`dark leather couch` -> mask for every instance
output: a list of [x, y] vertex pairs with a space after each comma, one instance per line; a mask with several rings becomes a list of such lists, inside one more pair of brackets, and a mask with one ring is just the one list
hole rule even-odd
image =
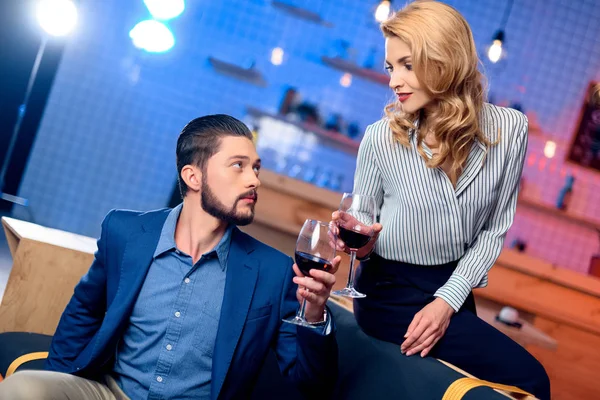
[[[442, 399], [449, 386], [463, 375], [432, 358], [408, 357], [401, 354], [398, 346], [369, 337], [362, 332], [356, 323], [353, 314], [342, 307], [330, 302], [330, 308], [336, 322], [339, 348], [339, 370], [334, 399], [357, 399], [438, 400]], [[25, 354], [37, 353], [30, 362], [26, 357], [21, 358], [22, 364], [15, 370], [43, 368], [44, 359], [39, 359], [41, 352], [47, 351], [51, 340], [51, 336], [19, 332], [0, 333], [0, 374], [4, 376], [12, 362]], [[270, 353], [264, 365], [251, 399], [255, 400], [278, 399], [293, 400], [302, 398], [292, 385], [288, 384], [281, 375], [274, 354]], [[504, 396], [486, 387], [480, 387], [471, 390], [462, 398], [466, 400], [507, 400]]]

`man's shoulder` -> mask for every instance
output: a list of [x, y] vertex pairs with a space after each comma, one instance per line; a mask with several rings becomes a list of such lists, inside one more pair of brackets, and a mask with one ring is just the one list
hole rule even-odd
[[247, 246], [253, 249], [253, 254], [261, 259], [267, 259], [270, 261], [274, 261], [273, 264], [274, 265], [280, 262], [288, 262], [292, 259], [288, 255], [266, 244], [246, 233], [238, 229], [237, 230], [237, 234], [241, 240], [245, 241]]
[[171, 210], [169, 207], [156, 210], [148, 211], [139, 211], [123, 209], [112, 209], [106, 216], [102, 225], [103, 231], [108, 228], [112, 231], [124, 232], [131, 232], [140, 230], [143, 227], [152, 227], [156, 224], [156, 227], [161, 227]]

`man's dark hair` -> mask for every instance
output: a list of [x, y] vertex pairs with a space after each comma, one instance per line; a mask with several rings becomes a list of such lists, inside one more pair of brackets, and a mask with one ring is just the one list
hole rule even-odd
[[181, 177], [181, 172], [184, 166], [189, 165], [196, 165], [204, 172], [208, 159], [218, 152], [222, 138], [228, 136], [236, 136], [245, 137], [252, 140], [252, 134], [246, 125], [237, 119], [228, 115], [222, 114], [209, 115], [194, 119], [185, 126], [178, 137], [176, 152], [179, 188], [182, 198], [186, 195], [189, 188]]

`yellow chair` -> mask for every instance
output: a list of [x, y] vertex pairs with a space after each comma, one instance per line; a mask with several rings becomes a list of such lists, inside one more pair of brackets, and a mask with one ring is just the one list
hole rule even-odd
[[19, 332], [5, 332], [0, 334], [0, 381], [5, 378], [11, 375], [20, 369], [43, 369], [50, 345], [52, 337], [47, 335], [33, 333]]

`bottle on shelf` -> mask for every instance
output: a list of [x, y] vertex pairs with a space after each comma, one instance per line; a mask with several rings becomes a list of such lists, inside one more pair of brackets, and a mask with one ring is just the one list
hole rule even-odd
[[363, 64], [363, 67], [367, 69], [372, 69], [375, 67], [376, 61], [377, 51], [377, 47], [373, 46], [374, 47], [371, 47], [367, 56]]
[[251, 128], [251, 130], [253, 141], [255, 145], [255, 147], [258, 143], [258, 141], [259, 129], [257, 125], [252, 125]]
[[510, 248], [514, 249], [517, 251], [522, 253], [526, 251], [527, 245], [527, 244], [524, 240], [520, 238], [517, 238], [511, 243]]
[[331, 183], [331, 171], [327, 170], [321, 172], [316, 178], [315, 184], [319, 187], [329, 189], [329, 187]]
[[304, 181], [309, 183], [314, 184], [316, 180], [319, 173], [319, 167], [306, 167], [302, 178]]
[[296, 108], [300, 101], [300, 97], [298, 92], [296, 88], [292, 87], [289, 87], [285, 90], [283, 98], [279, 106], [278, 113], [281, 115], [287, 115], [291, 112]]
[[344, 175], [342, 174], [338, 174], [332, 181], [330, 185], [330, 189], [334, 191], [339, 192], [341, 191], [342, 185], [344, 181]]
[[568, 175], [566, 179], [565, 186], [560, 190], [556, 205], [558, 209], [566, 211], [568, 209], [571, 199], [575, 177], [572, 175]]
[[[599, 249], [598, 253], [592, 255], [592, 257], [590, 261], [589, 274], [596, 277], [600, 278], [600, 251]], [[599, 238], [600, 240], [600, 229], [596, 229]]]

